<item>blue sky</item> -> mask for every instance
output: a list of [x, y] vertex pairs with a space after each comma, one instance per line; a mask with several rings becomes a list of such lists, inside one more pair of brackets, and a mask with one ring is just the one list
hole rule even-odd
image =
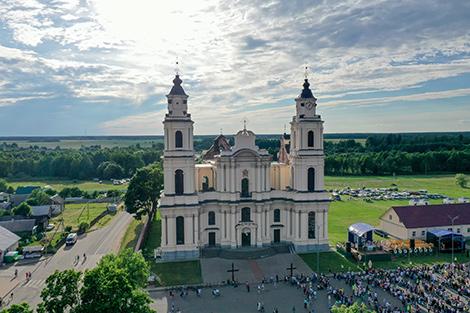
[[40, 1], [36, 0], [0, 0], [0, 136], [29, 135], [115, 135], [162, 134], [162, 118], [166, 109], [165, 95], [170, 89], [177, 57], [185, 91], [190, 95], [189, 104], [197, 134], [233, 133], [242, 127], [242, 119], [247, 119], [249, 128], [258, 133], [281, 133], [294, 113], [294, 98], [300, 93], [305, 65], [310, 67], [310, 81], [328, 132], [470, 131], [470, 1], [460, 1], [231, 1], [71, 0]]

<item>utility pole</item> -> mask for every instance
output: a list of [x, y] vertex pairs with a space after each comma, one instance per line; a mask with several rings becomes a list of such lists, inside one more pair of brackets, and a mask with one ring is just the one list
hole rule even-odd
[[451, 264], [454, 264], [454, 242], [453, 238], [454, 230], [454, 221], [460, 217], [458, 216], [451, 217], [449, 214], [448, 216], [451, 221], [452, 228], [451, 237], [451, 251], [452, 259]]

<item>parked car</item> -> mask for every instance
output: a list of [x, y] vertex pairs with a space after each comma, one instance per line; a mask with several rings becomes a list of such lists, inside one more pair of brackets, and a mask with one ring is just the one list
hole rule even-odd
[[48, 224], [46, 227], [46, 231], [50, 231], [54, 229], [55, 227], [55, 225], [53, 224]]
[[65, 242], [67, 246], [72, 245], [76, 243], [78, 238], [77, 233], [70, 233], [66, 238], [66, 242]]

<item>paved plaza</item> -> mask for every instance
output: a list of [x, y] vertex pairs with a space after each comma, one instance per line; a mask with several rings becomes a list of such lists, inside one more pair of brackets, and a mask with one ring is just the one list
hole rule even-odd
[[226, 271], [231, 268], [232, 262], [238, 271], [234, 274], [237, 281], [255, 283], [260, 281], [264, 278], [268, 279], [277, 275], [281, 277], [289, 273], [287, 269], [291, 263], [296, 267], [295, 273], [309, 275], [313, 272], [297, 254], [278, 254], [267, 258], [248, 260], [236, 260], [217, 258], [205, 258], [201, 259], [201, 267], [203, 282], [212, 284], [221, 282], [231, 278], [231, 274]]
[[[194, 291], [190, 290], [187, 296], [181, 297], [178, 291], [174, 291], [174, 297], [170, 296], [169, 291], [164, 291], [150, 292], [151, 297], [155, 300], [153, 307], [160, 313], [170, 313], [173, 304], [175, 312], [181, 311], [181, 313], [217, 313], [221, 312], [226, 313], [257, 312], [257, 303], [262, 302], [267, 313], [273, 312], [275, 307], [281, 312], [292, 313], [295, 306], [295, 312], [310, 312], [313, 308], [315, 312], [329, 312], [329, 302], [327, 292], [325, 289], [317, 291], [317, 296], [307, 310], [303, 307], [304, 298], [303, 290], [294, 286], [287, 282], [281, 282], [277, 284], [267, 282], [264, 286], [264, 291], [258, 292], [257, 289], [258, 284], [250, 284], [250, 292], [248, 292], [246, 287], [243, 283], [237, 287], [230, 286], [220, 287], [221, 296], [217, 297], [212, 296], [210, 287], [203, 289], [201, 297], [198, 297]], [[397, 306], [401, 308], [400, 302], [384, 291], [379, 289], [373, 288], [378, 294], [380, 302], [389, 301], [393, 306]], [[330, 278], [330, 284], [335, 288], [343, 288], [347, 295], [352, 295], [352, 288], [342, 281]], [[333, 298], [329, 301], [333, 304]]]

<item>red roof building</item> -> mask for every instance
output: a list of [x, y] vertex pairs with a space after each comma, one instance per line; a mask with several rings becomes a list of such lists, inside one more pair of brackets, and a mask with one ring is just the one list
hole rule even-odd
[[425, 205], [403, 206], [394, 206], [387, 210], [380, 218], [380, 228], [391, 235], [401, 239], [425, 239], [427, 231], [439, 229], [449, 230], [461, 234], [466, 237], [470, 237], [470, 203], [461, 203], [457, 204], [443, 204]]

